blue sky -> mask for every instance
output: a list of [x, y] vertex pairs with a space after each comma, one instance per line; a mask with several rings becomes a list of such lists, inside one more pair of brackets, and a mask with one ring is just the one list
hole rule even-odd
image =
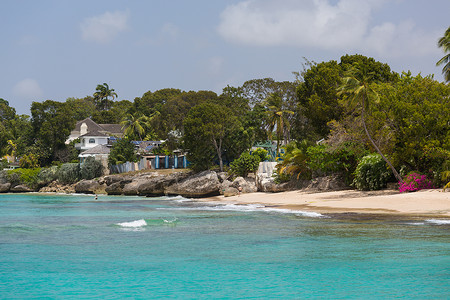
[[27, 0], [7, 1], [0, 1], [0, 98], [7, 100], [21, 114], [29, 114], [30, 102], [47, 100], [64, 101], [70, 97], [81, 98], [94, 93], [97, 85], [105, 82], [117, 92], [119, 100], [132, 100], [146, 92], [166, 88], [177, 88], [183, 90], [210, 90], [220, 93], [226, 85], [239, 86], [249, 79], [271, 77], [279, 81], [294, 80], [293, 72], [302, 70], [303, 57], [316, 62], [338, 60], [342, 55], [359, 53], [387, 63], [397, 72], [411, 70], [413, 74], [435, 74], [435, 79], [442, 81], [441, 69], [434, 65], [444, 54], [435, 44], [449, 26], [450, 1], [446, 0], [243, 0], [175, 0], [171, 1], [59, 0]]

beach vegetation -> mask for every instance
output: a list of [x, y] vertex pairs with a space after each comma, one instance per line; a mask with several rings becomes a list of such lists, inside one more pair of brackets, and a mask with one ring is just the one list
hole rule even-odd
[[118, 97], [118, 96], [114, 89], [109, 88], [109, 86], [106, 82], [101, 85], [97, 85], [96, 90], [93, 95], [94, 101], [95, 104], [98, 110], [103, 111], [108, 110], [111, 108], [113, 101], [114, 98]]
[[19, 169], [9, 170], [7, 172], [7, 176], [8, 182], [9, 182], [13, 185], [21, 185], [21, 184], [25, 185], [30, 188], [35, 188], [38, 186], [39, 176], [38, 176], [40, 172], [41, 168], [32, 168], [28, 169], [24, 168], [17, 168]]
[[371, 155], [364, 156], [358, 164], [355, 171], [353, 185], [355, 187], [359, 190], [378, 190], [386, 187], [387, 183], [392, 177], [391, 173], [384, 160], [379, 154], [369, 154]]
[[138, 160], [135, 149], [135, 146], [129, 139], [123, 138], [119, 139], [112, 145], [110, 153], [108, 157], [108, 165], [115, 165], [122, 164], [126, 162], [135, 162]]
[[60, 183], [67, 184], [71, 184], [76, 182], [81, 179], [80, 178], [80, 165], [77, 163], [66, 163], [61, 165], [58, 169], [56, 173], [56, 178]]
[[431, 189], [435, 188], [431, 180], [428, 179], [426, 175], [421, 174], [417, 172], [410, 172], [409, 174], [405, 176], [403, 180], [399, 183], [399, 189], [400, 193], [405, 192], [411, 192], [418, 191], [424, 189]]
[[231, 173], [237, 176], [247, 177], [249, 173], [255, 173], [258, 169], [259, 163], [261, 162], [260, 157], [259, 155], [255, 155], [254, 153], [250, 154], [248, 151], [244, 151], [237, 159], [230, 163], [230, 167]]
[[88, 157], [84, 162], [80, 164], [80, 177], [83, 179], [87, 179], [87, 180], [99, 177], [104, 174], [103, 173], [103, 166], [101, 162], [97, 160], [93, 157]]

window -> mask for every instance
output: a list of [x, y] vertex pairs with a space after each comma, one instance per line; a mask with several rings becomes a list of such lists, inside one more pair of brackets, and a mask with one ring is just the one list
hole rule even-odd
[[94, 138], [90, 138], [89, 141], [89, 143], [95, 143], [95, 139]]

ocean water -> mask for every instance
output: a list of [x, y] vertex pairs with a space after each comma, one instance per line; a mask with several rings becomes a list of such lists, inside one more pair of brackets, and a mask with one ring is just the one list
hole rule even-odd
[[55, 299], [150, 299], [154, 298], [177, 299], [299, 299], [317, 298], [338, 299], [450, 299], [450, 221], [443, 219], [420, 220], [403, 218], [362, 217], [358, 215], [338, 215], [326, 216], [316, 213], [292, 212], [255, 205], [229, 205], [195, 202], [180, 197], [170, 198], [157, 198], [101, 196], [96, 201], [93, 196], [74, 195], [0, 194], [0, 299], [46, 298]]

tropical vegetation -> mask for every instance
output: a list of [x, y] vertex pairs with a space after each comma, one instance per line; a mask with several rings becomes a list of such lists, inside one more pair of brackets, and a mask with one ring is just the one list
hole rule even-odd
[[[262, 150], [251, 149], [254, 144], [273, 141], [274, 149], [282, 158], [277, 169], [281, 179], [309, 179], [313, 177], [340, 174], [349, 183], [360, 189], [376, 189], [384, 187], [388, 181], [399, 182], [402, 187], [410, 181], [406, 176], [412, 172], [422, 175], [436, 187], [443, 186], [448, 183], [450, 176], [450, 84], [435, 80], [432, 76], [413, 75], [408, 71], [400, 73], [393, 72], [388, 65], [372, 58], [357, 54], [341, 56], [340, 61], [315, 62], [306, 60], [302, 71], [296, 72], [294, 80], [279, 82], [271, 78], [248, 80], [240, 86], [226, 86], [220, 95], [212, 91], [186, 91], [170, 88], [147, 92], [133, 100], [118, 100], [118, 94], [106, 83], [97, 86], [93, 94], [82, 98], [69, 98], [65, 101], [46, 100], [32, 103], [29, 115], [18, 115], [8, 100], [0, 99], [0, 156], [13, 158], [25, 169], [35, 170], [45, 167], [38, 184], [56, 177], [67, 182], [99, 174], [100, 166], [92, 165], [82, 170], [77, 163], [78, 153], [73, 144], [66, 141], [76, 122], [88, 117], [101, 124], [121, 124], [126, 136], [112, 147], [109, 164], [137, 160], [132, 140], [165, 140], [163, 146], [155, 150], [165, 154], [181, 151], [185, 152], [193, 170], [204, 170], [216, 167], [220, 170], [230, 169], [236, 175], [246, 175], [256, 170], [257, 163], [272, 157]], [[449, 80], [449, 28], [437, 44], [447, 53], [438, 63], [443, 66], [444, 79]], [[20, 178], [26, 175], [10, 175]]]

